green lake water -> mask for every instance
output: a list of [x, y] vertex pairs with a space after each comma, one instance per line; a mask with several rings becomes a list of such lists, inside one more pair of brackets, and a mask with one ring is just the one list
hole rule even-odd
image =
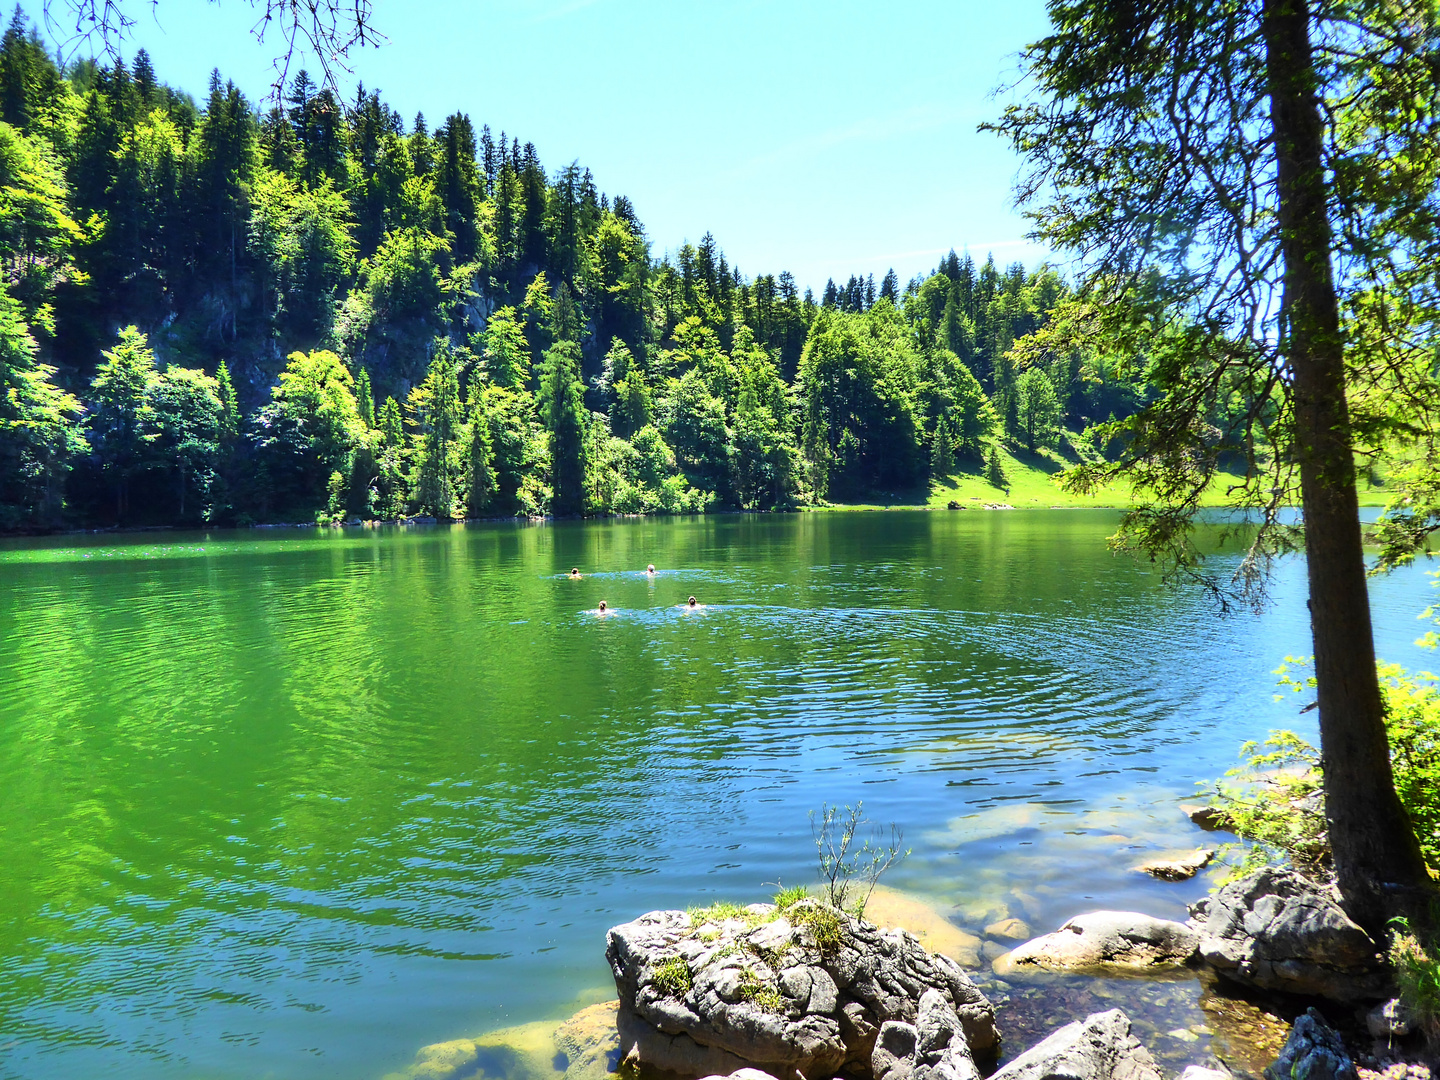
[[[20, 1078], [374, 1078], [407, 1065], [422, 1045], [570, 1012], [613, 991], [603, 955], [605, 928], [652, 908], [757, 898], [814, 877], [808, 810], [861, 799], [873, 819], [900, 824], [912, 853], [886, 881], [926, 899], [973, 932], [1005, 914], [1045, 932], [1077, 912], [1105, 906], [1179, 917], [1207, 882], [1159, 883], [1129, 870], [1146, 853], [1205, 841], [1175, 803], [1234, 763], [1238, 743], [1280, 726], [1314, 731], [1293, 700], [1274, 701], [1276, 665], [1309, 649], [1301, 565], [1282, 564], [1268, 610], [1220, 619], [1197, 593], [1163, 587], [1154, 571], [1105, 550], [1117, 516], [1105, 510], [801, 515], [335, 531], [285, 530], [58, 538], [0, 544], [0, 1076]], [[1008, 1048], [1114, 996], [1132, 998], [1146, 1035], [1197, 1061], [1211, 1046], [1194, 978], [1175, 983], [996, 986]], [[1419, 567], [1374, 583], [1381, 654], [1420, 668], [1434, 659], [1412, 647], [1430, 585]]]

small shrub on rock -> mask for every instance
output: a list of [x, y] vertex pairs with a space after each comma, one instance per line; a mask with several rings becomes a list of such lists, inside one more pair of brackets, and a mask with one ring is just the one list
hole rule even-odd
[[804, 884], [787, 888], [780, 888], [774, 896], [774, 902], [776, 907], [780, 912], [785, 913], [796, 904], [808, 897], [808, 889]]
[[690, 907], [687, 912], [692, 927], [699, 927], [709, 923], [719, 924], [727, 920], [736, 919], [744, 921], [752, 925], [758, 925], [760, 920], [743, 906], [729, 901], [717, 901], [706, 907]]
[[740, 974], [739, 990], [741, 997], [765, 1012], [776, 1014], [783, 1014], [785, 1010], [783, 997], [775, 986], [761, 981], [752, 969], [746, 967]]
[[[817, 851], [820, 876], [824, 886], [825, 898], [832, 907], [862, 918], [869, 898], [879, 878], [896, 862], [908, 855], [910, 851], [901, 849], [902, 834], [898, 826], [891, 824], [888, 835], [863, 815], [863, 801], [853, 806], [836, 807], [824, 804], [818, 816], [811, 812], [812, 834]], [[861, 832], [868, 829], [871, 835], [863, 838]]]
[[807, 928], [821, 952], [825, 954], [833, 953], [843, 941], [844, 914], [834, 907], [817, 900], [812, 900], [807, 903], [793, 905], [786, 915], [794, 925]]
[[681, 956], [672, 956], [661, 959], [655, 966], [652, 984], [667, 997], [682, 998], [693, 987], [693, 979], [687, 962]]
[[1428, 952], [1411, 932], [1405, 920], [1399, 918], [1393, 922], [1396, 928], [1388, 954], [1401, 1000], [1433, 1049], [1440, 1049], [1440, 959]]

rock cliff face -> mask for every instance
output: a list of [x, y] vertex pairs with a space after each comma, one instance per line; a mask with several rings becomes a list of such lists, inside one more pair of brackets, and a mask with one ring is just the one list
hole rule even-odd
[[1387, 981], [1377, 946], [1367, 934], [1345, 914], [1334, 895], [1288, 869], [1269, 867], [1230, 883], [1192, 907], [1191, 925], [1199, 934], [1199, 956], [1228, 978], [1253, 987], [1345, 1000], [1360, 1000], [1382, 996]]
[[782, 911], [768, 904], [693, 918], [682, 911], [654, 911], [608, 932], [607, 953], [620, 998], [621, 1055], [634, 1063], [683, 1074], [732, 1073], [744, 1065], [756, 1066], [783, 1080], [835, 1074], [869, 1075], [878, 1033], [887, 1020], [915, 1024], [927, 990], [952, 1011], [968, 1052], [991, 1057], [999, 1043], [992, 1006], [953, 959], [926, 951], [914, 936], [902, 930], [884, 930], [809, 899]]

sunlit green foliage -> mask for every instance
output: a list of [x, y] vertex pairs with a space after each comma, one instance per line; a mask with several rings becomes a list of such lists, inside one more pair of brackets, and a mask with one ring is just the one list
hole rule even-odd
[[353, 450], [367, 435], [354, 395], [354, 380], [346, 366], [335, 353], [322, 350], [309, 353], [293, 353], [271, 394], [272, 402], [261, 409], [255, 419], [257, 449], [266, 482], [261, 504], [268, 500], [276, 510], [286, 513], [313, 513], [326, 504], [326, 486], [332, 472], [349, 475]]
[[73, 456], [87, 448], [77, 425], [81, 411], [78, 400], [54, 386], [55, 368], [35, 362], [37, 347], [21, 314], [20, 306], [0, 288], [0, 529], [47, 528], [59, 524], [63, 505], [64, 482]]
[[[28, 455], [25, 504], [46, 510], [6, 513], [2, 528], [195, 520], [242, 522], [298, 517], [697, 512], [713, 507], [765, 511], [922, 485], [936, 469], [974, 468], [994, 443], [1017, 437], [1015, 364], [1004, 357], [1013, 342], [1045, 324], [1067, 293], [1055, 272], [947, 255], [933, 273], [903, 286], [895, 274], [829, 285], [819, 300], [788, 273], [741, 276], [711, 235], [656, 260], [632, 203], [600, 191], [589, 171], [574, 163], [547, 173], [535, 149], [454, 112], [432, 131], [420, 117], [408, 125], [372, 90], [344, 103], [302, 71], [261, 111], [216, 71], [199, 103], [162, 82], [143, 53], [134, 62], [62, 68], [19, 14], [0, 44], [0, 259], [33, 360], [7, 366], [16, 393], [50, 418]], [[1072, 427], [1078, 376], [1046, 368]], [[148, 373], [132, 339], [115, 342], [115, 326], [142, 326]], [[56, 385], [90, 387], [89, 401], [45, 395]]]
[[462, 516], [468, 466], [461, 449], [465, 436], [456, 357], [448, 342], [438, 341], [424, 382], [412, 392], [409, 403], [413, 423], [418, 432], [414, 461], [416, 498], [421, 512], [443, 520]]
[[1061, 414], [1060, 404], [1051, 381], [1042, 369], [1031, 368], [1021, 374], [1015, 384], [1015, 404], [1016, 428], [1030, 451], [1052, 445], [1059, 431]]
[[[1216, 785], [1216, 804], [1239, 836], [1255, 843], [1241, 867], [1286, 858], [1305, 872], [1324, 877], [1329, 871], [1330, 851], [1322, 802], [1323, 772], [1319, 751], [1293, 732], [1279, 730], [1261, 743], [1246, 743], [1240, 750], [1245, 762]], [[1440, 690], [1433, 675], [1411, 673], [1398, 665], [1380, 664], [1379, 673], [1396, 791], [1411, 821], [1428, 865], [1440, 872]], [[1291, 671], [1310, 662], [1289, 657], [1279, 671], [1282, 685], [1297, 693], [1314, 689], [1314, 677], [1297, 677]]]

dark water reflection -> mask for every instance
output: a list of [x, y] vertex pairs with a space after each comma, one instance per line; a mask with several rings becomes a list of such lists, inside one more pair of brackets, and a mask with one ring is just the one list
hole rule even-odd
[[[1206, 884], [1154, 882], [1128, 870], [1142, 853], [1198, 842], [1174, 802], [1233, 763], [1237, 744], [1277, 726], [1312, 728], [1291, 701], [1274, 702], [1272, 669], [1289, 653], [1309, 652], [1300, 567], [1282, 566], [1270, 610], [1220, 621], [1197, 595], [1164, 589], [1148, 569], [1105, 551], [1111, 512], [856, 514], [402, 530], [73, 538], [0, 547], [0, 1076], [22, 1077], [372, 1077], [406, 1064], [422, 1044], [564, 1013], [604, 988], [603, 930], [647, 908], [765, 896], [768, 883], [810, 880], [809, 809], [862, 798], [874, 818], [901, 823], [914, 854], [889, 878], [975, 930], [1006, 916], [1046, 931], [1077, 911], [1104, 905], [1177, 917]], [[1385, 656], [1422, 667], [1415, 616], [1430, 594], [1420, 569], [1376, 583], [1376, 614]], [[1156, 1032], [1205, 1026], [1194, 980], [1152, 987]], [[1113, 989], [1065, 989], [1082, 1012]], [[1016, 1031], [1037, 988], [1013, 986]], [[619, 612], [601, 621], [586, 613], [604, 598]], [[691, 592], [708, 607], [679, 610]]]

